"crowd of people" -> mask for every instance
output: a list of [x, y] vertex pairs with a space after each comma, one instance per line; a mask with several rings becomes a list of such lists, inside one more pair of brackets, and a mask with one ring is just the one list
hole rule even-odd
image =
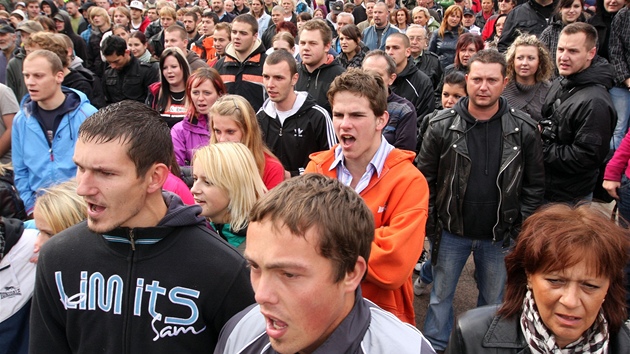
[[[161, 0], [0, 0], [0, 259], [0, 353], [143, 352], [288, 353], [323, 352], [480, 353], [486, 351], [628, 353], [629, 347], [630, 271], [630, 77], [630, 2], [622, 0], [384, 0], [319, 1], [315, 0]], [[455, 319], [452, 298], [469, 255], [473, 254], [478, 307]], [[416, 329], [415, 298], [430, 293], [422, 334]], [[590, 203], [616, 201], [617, 224], [601, 214]]]

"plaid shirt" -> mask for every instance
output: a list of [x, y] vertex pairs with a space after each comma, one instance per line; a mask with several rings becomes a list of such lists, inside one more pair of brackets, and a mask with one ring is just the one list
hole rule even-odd
[[617, 13], [614, 18], [611, 27], [611, 32], [609, 43], [609, 57], [615, 69], [616, 79], [619, 84], [630, 77], [630, 9], [627, 5]]

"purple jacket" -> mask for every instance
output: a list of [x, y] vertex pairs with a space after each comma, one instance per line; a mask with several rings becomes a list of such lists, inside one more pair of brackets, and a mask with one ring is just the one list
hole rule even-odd
[[183, 166], [187, 166], [191, 165], [194, 152], [197, 148], [207, 145], [210, 139], [210, 133], [207, 124], [207, 115], [199, 115], [197, 124], [191, 124], [188, 117], [175, 124], [171, 130], [172, 141], [174, 146], [174, 151], [178, 165]]

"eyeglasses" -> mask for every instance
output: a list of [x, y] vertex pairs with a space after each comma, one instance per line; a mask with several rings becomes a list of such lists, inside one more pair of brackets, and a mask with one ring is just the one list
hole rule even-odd
[[414, 41], [418, 40], [419, 41], [425, 40], [428, 38], [424, 36], [411, 36], [409, 37], [408, 37], [410, 41]]

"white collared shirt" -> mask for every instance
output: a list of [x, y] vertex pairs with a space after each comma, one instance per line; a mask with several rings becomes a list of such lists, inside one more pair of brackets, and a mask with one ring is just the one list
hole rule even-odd
[[[379, 178], [389, 153], [395, 148], [382, 137], [381, 138], [381, 143], [375, 154], [366, 168], [366, 170], [354, 189], [359, 194], [367, 187], [374, 173], [376, 172]], [[342, 182], [345, 186], [350, 186], [353, 178], [350, 172], [345, 165], [345, 158], [341, 147], [339, 144], [335, 149], [335, 159], [328, 170], [330, 171], [336, 168], [337, 176], [338, 180]]]

